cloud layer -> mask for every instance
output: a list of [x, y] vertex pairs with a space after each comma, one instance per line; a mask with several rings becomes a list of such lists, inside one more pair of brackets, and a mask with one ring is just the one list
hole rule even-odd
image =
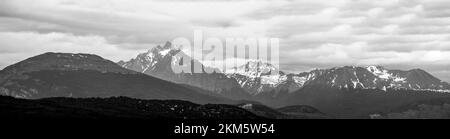
[[280, 38], [281, 66], [283, 70], [294, 72], [309, 70], [313, 68], [324, 68], [347, 65], [383, 65], [389, 68], [409, 69], [414, 68], [422, 68], [446, 81], [450, 81], [450, 12], [450, 1], [446, 0], [290, 0], [219, 0], [215, 1], [197, 0], [37, 0], [33, 1], [25, 0], [1, 0], [0, 5], [0, 68], [30, 56], [48, 51], [95, 53], [113, 60], [119, 60], [131, 58], [139, 52], [177, 37], [192, 37], [194, 29], [203, 30], [206, 36], [223, 38], [228, 37], [272, 37]]

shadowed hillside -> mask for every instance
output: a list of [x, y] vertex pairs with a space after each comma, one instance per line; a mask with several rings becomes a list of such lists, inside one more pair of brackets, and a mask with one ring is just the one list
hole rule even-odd
[[6, 96], [0, 96], [0, 117], [10, 119], [31, 119], [35, 118], [40, 119], [44, 118], [59, 119], [142, 119], [262, 119], [262, 118], [236, 106], [227, 105], [211, 104], [201, 105], [185, 101], [175, 100], [143, 100], [124, 97], [100, 98], [50, 98], [34, 100], [18, 99]]

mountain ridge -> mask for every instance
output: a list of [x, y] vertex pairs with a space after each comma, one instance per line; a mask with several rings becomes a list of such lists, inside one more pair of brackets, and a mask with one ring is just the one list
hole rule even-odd
[[[317, 69], [307, 72], [303, 72], [298, 74], [292, 73], [286, 74], [282, 73], [274, 79], [282, 79], [277, 82], [269, 84], [276, 85], [284, 85], [281, 83], [294, 79], [297, 87], [287, 92], [291, 92], [299, 89], [305, 85], [320, 84], [340, 88], [348, 88], [379, 89], [386, 90], [386, 88], [419, 90], [424, 90], [440, 92], [450, 92], [450, 84], [439, 79], [422, 69], [400, 70], [389, 70], [381, 66], [367, 66], [363, 67], [349, 66], [343, 66], [341, 67], [337, 67], [326, 69]], [[239, 77], [236, 74], [232, 74], [240, 83], [245, 82], [242, 86], [246, 85], [249, 78], [252, 81], [258, 81], [260, 82], [250, 84], [256, 84], [260, 88], [264, 86], [258, 84], [264, 84], [263, 79], [271, 76], [264, 77], [264, 75], [258, 76], [255, 80], [255, 76], [251, 76], [247, 73], [242, 74], [238, 72]], [[271, 87], [274, 90], [278, 87]]]
[[[292, 93], [308, 85], [315, 85], [317, 84], [341, 89], [346, 88], [379, 89], [385, 91], [390, 88], [395, 89], [404, 89], [443, 92], [450, 93], [450, 85], [446, 82], [444, 82], [425, 71], [421, 69], [401, 70], [389, 70], [380, 65], [358, 66], [345, 66], [321, 69], [315, 69], [307, 72], [295, 73], [286, 73], [270, 64], [259, 60], [249, 60], [242, 65], [236, 67], [223, 73], [207, 74], [208, 73], [190, 74], [176, 74], [172, 72], [170, 66], [171, 58], [177, 54], [185, 55], [182, 51], [172, 48], [172, 43], [168, 42], [162, 46], [158, 46], [128, 61], [119, 61], [118, 64], [125, 68], [163, 79], [168, 81], [195, 86], [221, 94], [221, 92], [231, 92], [232, 88], [238, 91], [240, 95], [224, 95], [235, 99], [245, 96], [246, 99], [260, 96], [263, 97], [276, 97], [288, 93]], [[202, 65], [203, 68], [209, 68], [203, 65], [200, 61], [193, 59], [193, 64]], [[278, 71], [278, 75], [268, 74], [273, 71]], [[242, 94], [247, 92], [247, 96]]]

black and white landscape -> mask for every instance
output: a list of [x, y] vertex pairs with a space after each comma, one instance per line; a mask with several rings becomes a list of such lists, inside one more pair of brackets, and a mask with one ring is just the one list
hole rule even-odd
[[[173, 0], [169, 1], [155, 0], [110, 1], [38, 0], [32, 4], [25, 0], [1, 0], [0, 5], [0, 82], [0, 117], [14, 119], [40, 119], [44, 118], [65, 119], [337, 119], [345, 118], [378, 119], [450, 119], [450, 35], [450, 15], [448, 10], [450, 2], [443, 0], [383, 0], [379, 1], [327, 0], [233, 1]], [[257, 38], [275, 37], [280, 39], [280, 67], [259, 59], [248, 59], [230, 70], [220, 69], [203, 60], [192, 57], [173, 44], [172, 40], [177, 37], [192, 37], [194, 30], [202, 30], [205, 37], [216, 37], [223, 40], [228, 37]], [[191, 65], [201, 65], [203, 73], [177, 73], [172, 70], [173, 59], [181, 59], [180, 56], [191, 57]], [[215, 69], [215, 73], [205, 73], [205, 69]], [[227, 63], [233, 59], [225, 59], [220, 63]]]
[[[329, 69], [317, 69], [312, 71], [295, 74], [282, 72], [278, 76], [261, 74], [262, 69], [273, 69], [270, 64], [258, 61], [250, 62], [238, 68], [239, 72], [231, 74], [223, 73], [195, 73], [177, 74], [170, 71], [170, 65], [172, 54], [182, 52], [175, 49], [171, 50], [170, 43], [166, 43], [164, 47], [159, 46], [127, 62], [122, 61], [117, 64], [113, 62], [92, 54], [46, 53], [25, 60], [7, 67], [0, 72], [1, 95], [10, 96], [17, 98], [4, 97], [1, 105], [4, 116], [21, 117], [39, 117], [52, 116], [53, 107], [57, 107], [65, 112], [53, 115], [54, 117], [69, 115], [76, 117], [94, 118], [111, 116], [117, 118], [114, 113], [118, 113], [125, 118], [173, 118], [189, 118], [193, 119], [212, 118], [281, 118], [381, 118], [395, 114], [397, 119], [402, 110], [422, 110], [423, 105], [432, 105], [429, 107], [443, 107], [441, 111], [433, 112], [430, 118], [447, 118], [449, 112], [447, 103], [450, 99], [450, 85], [442, 81], [422, 69], [414, 69], [406, 71], [398, 70], [389, 70], [379, 66], [356, 67], [352, 66], [337, 67]], [[405, 117], [408, 118], [428, 118], [424, 114], [418, 112], [417, 117]], [[94, 110], [90, 112], [80, 112], [81, 116], [73, 113], [81, 110]], [[160, 54], [164, 49], [170, 49], [170, 53]], [[228, 104], [226, 105], [199, 105], [197, 104]], [[213, 114], [204, 113], [213, 111]], [[170, 114], [159, 114], [162, 112]]]

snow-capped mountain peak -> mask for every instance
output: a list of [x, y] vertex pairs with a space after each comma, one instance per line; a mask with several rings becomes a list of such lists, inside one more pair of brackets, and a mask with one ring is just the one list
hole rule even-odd
[[[245, 98], [249, 96], [239, 85], [236, 80], [230, 78], [226, 75], [222, 73], [219, 69], [214, 68], [203, 65], [199, 60], [192, 58], [190, 63], [185, 63], [189, 66], [201, 66], [203, 71], [193, 71], [194, 73], [185, 72], [179, 73], [174, 72], [172, 68], [173, 64], [181, 63], [182, 59], [187, 57], [190, 58], [190, 56], [179, 48], [176, 48], [169, 42], [164, 45], [155, 47], [148, 51], [144, 53], [139, 54], [137, 57], [125, 62], [124, 61], [117, 63], [121, 66], [128, 69], [146, 74], [155, 77], [179, 84], [184, 84], [196, 87], [227, 96], [231, 98], [236, 98], [240, 99]], [[213, 71], [212, 74], [205, 72], [207, 71]]]
[[119, 65], [125, 68], [144, 73], [150, 70], [155, 70], [157, 64], [162, 61], [169, 58], [171, 58], [167, 56], [172, 56], [179, 52], [179, 49], [174, 48], [170, 42], [166, 42], [163, 46], [159, 45], [158, 46], [151, 49], [144, 53], [138, 54], [138, 56], [126, 62], [122, 61], [118, 62]]
[[[289, 79], [294, 80], [278, 70], [275, 66], [267, 62], [260, 60], [248, 60], [245, 64], [239, 66], [232, 71], [227, 73], [229, 77], [233, 78], [238, 81], [239, 84], [249, 92], [254, 95], [264, 92], [272, 90], [276, 87], [284, 83]], [[280, 74], [272, 74], [272, 72], [277, 72]]]
[[227, 71], [227, 74], [238, 74], [249, 77], [254, 78], [259, 77], [270, 74], [273, 71], [278, 71], [278, 69], [276, 67], [269, 63], [261, 60], [249, 60], [244, 64], [235, 68], [232, 70]]

